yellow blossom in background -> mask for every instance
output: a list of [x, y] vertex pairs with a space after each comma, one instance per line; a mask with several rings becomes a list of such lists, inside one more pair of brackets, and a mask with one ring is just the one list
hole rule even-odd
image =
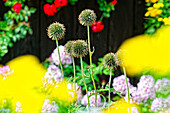
[[170, 16], [165, 18], [164, 17], [163, 21], [165, 25], [170, 25]]
[[159, 20], [157, 21], [162, 21], [164, 19], [161, 17], [157, 19]]
[[157, 9], [158, 9], [165, 6], [164, 5], [163, 3], [156, 3], [152, 6]]
[[155, 3], [159, 0], [146, 0], [144, 1], [148, 3], [149, 2]]
[[126, 51], [126, 55], [120, 56], [120, 60], [121, 58], [123, 62], [123, 65], [126, 69], [128, 74], [132, 76], [143, 72], [147, 70], [148, 70], [151, 72], [155, 73], [155, 75], [164, 76], [170, 74], [170, 52], [169, 54], [170, 46], [170, 35], [169, 30], [170, 32], [170, 26], [166, 26], [158, 30], [153, 36], [143, 35], [137, 36], [133, 38], [127, 40], [121, 45], [119, 49], [122, 50]]
[[44, 103], [45, 95], [40, 93], [40, 91], [38, 90], [42, 85], [42, 78], [44, 75], [46, 71], [42, 65], [40, 63], [38, 59], [34, 56], [29, 55], [25, 55], [25, 56], [18, 57], [7, 63], [11, 69], [15, 70], [14, 71], [6, 80], [0, 79], [0, 100], [7, 99], [11, 100], [13, 110], [15, 110], [16, 104], [18, 102], [22, 103], [21, 104], [22, 109], [23, 113], [38, 113], [41, 111], [43, 103]]
[[51, 86], [48, 90], [50, 91], [48, 91], [50, 96], [51, 96], [51, 98], [57, 101], [63, 102], [66, 106], [67, 105], [76, 100], [77, 98], [76, 93], [77, 92], [72, 89], [68, 89], [67, 86], [67, 82], [63, 81], [64, 82], [60, 82], [55, 85]]
[[106, 113], [137, 113], [138, 109], [137, 111], [137, 105], [135, 104], [131, 104], [124, 101], [124, 99], [120, 99], [122, 100], [118, 100], [115, 104], [111, 106], [103, 112]]

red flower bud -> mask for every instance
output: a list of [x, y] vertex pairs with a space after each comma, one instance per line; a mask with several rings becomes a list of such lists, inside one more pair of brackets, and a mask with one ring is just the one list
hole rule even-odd
[[103, 22], [98, 21], [97, 22], [91, 23], [91, 25], [93, 32], [101, 32], [99, 31], [103, 30], [104, 26], [102, 23]]
[[111, 5], [113, 5], [117, 4], [117, 0], [113, 0], [111, 3]]
[[44, 13], [49, 16], [53, 16], [57, 11], [57, 9], [54, 4], [50, 5], [51, 4], [45, 4], [43, 10], [44, 8]]
[[12, 7], [15, 12], [18, 13], [20, 12], [21, 8], [21, 3], [15, 3]]
[[67, 5], [67, 0], [55, 0], [54, 3], [56, 7], [62, 7]]

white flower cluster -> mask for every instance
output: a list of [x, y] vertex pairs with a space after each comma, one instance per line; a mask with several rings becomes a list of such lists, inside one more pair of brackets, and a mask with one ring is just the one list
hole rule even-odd
[[159, 112], [164, 110], [170, 108], [170, 96], [167, 98], [155, 98], [152, 103], [151, 106], [151, 110], [154, 112]]
[[42, 108], [41, 113], [58, 113], [58, 107], [54, 101], [51, 102], [51, 104], [49, 99], [45, 99], [45, 101]]
[[[66, 54], [64, 51], [64, 46], [60, 45], [59, 47], [61, 62], [62, 64], [67, 67], [68, 65], [72, 63], [72, 59], [71, 56], [67, 55]], [[59, 65], [60, 64], [58, 52], [58, 51], [57, 47], [56, 50], [55, 48], [49, 59], [50, 61], [56, 65]]]
[[[82, 100], [82, 95], [81, 86], [78, 86], [77, 83], [75, 84], [68, 83], [67, 86], [68, 89], [73, 89], [71, 88], [75, 89], [73, 88], [76, 87], [77, 97], [78, 102], [80, 102], [81, 98]], [[74, 98], [74, 93], [70, 92], [68, 93], [72, 93], [71, 94]], [[76, 85], [77, 86], [75, 86], [75, 85]]]
[[[127, 92], [127, 85], [126, 84], [125, 75], [120, 75], [122, 76], [119, 76], [113, 79], [113, 84], [112, 85], [114, 89], [118, 92], [119, 92], [123, 95], [125, 95]], [[134, 87], [130, 84], [129, 79], [128, 77], [127, 80], [129, 88], [130, 88]], [[114, 94], [116, 93], [114, 92], [113, 92]]]
[[0, 67], [0, 75], [4, 76], [3, 77], [3, 80], [7, 78], [7, 76], [11, 74], [12, 72], [13, 74], [13, 69], [12, 71], [8, 65], [6, 66]]
[[[95, 106], [95, 95], [94, 95], [90, 96], [91, 94], [95, 92], [93, 91], [87, 93], [89, 94], [90, 97], [89, 98], [90, 106]], [[81, 100], [81, 104], [87, 106], [88, 104], [87, 95], [88, 94], [84, 95], [83, 99]], [[98, 93], [97, 98], [97, 106], [98, 108], [101, 104], [101, 97]]]
[[16, 113], [22, 113], [22, 109], [21, 104], [19, 101], [16, 103], [16, 110], [15, 108]]
[[157, 82], [155, 84], [155, 91], [162, 94], [166, 94], [165, 95], [169, 93], [170, 91], [170, 80], [165, 78], [157, 80]]
[[45, 83], [43, 84], [50, 83], [48, 84], [53, 84], [63, 80], [63, 76], [60, 69], [56, 66], [54, 65], [50, 65], [47, 70], [47, 72], [46, 72], [44, 77], [45, 79]]

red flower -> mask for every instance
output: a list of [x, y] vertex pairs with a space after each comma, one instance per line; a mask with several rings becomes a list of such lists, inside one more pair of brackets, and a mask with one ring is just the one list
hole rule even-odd
[[101, 32], [99, 31], [103, 30], [104, 26], [102, 23], [103, 22], [98, 21], [97, 22], [91, 23], [91, 25], [93, 32]]
[[113, 5], [117, 4], [117, 0], [113, 0], [111, 3], [111, 5]]
[[56, 7], [62, 7], [67, 5], [67, 0], [55, 0], [54, 3]]
[[20, 12], [21, 8], [21, 3], [15, 3], [12, 7], [15, 12], [18, 13]]
[[44, 9], [44, 13], [49, 16], [53, 16], [57, 11], [57, 9], [54, 4], [50, 5], [51, 4], [45, 4], [43, 8]]

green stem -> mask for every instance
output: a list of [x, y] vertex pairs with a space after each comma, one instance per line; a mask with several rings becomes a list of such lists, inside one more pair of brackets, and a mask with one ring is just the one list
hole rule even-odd
[[101, 23], [102, 19], [103, 21], [104, 15], [103, 13], [99, 20]]
[[60, 66], [63, 77], [64, 79], [64, 74], [62, 65], [61, 60], [60, 53], [59, 49], [58, 40], [56, 40], [56, 43], [58, 51], [59, 60], [60, 62]]
[[74, 84], [74, 90], [76, 90], [76, 74], [75, 63], [73, 55], [72, 58], [73, 63], [74, 75], [74, 82], [73, 80]]
[[80, 56], [81, 67], [83, 80], [85, 87], [87, 96], [88, 104], [88, 109], [90, 106], [89, 98], [87, 86], [85, 81], [84, 72], [83, 65], [82, 56]]
[[111, 98], [110, 93], [111, 93], [110, 89], [111, 81], [112, 73], [112, 69], [110, 69], [110, 73], [109, 84], [109, 103], [111, 103], [111, 101], [110, 96]]
[[87, 26], [88, 39], [88, 43], [89, 53], [90, 63], [91, 75], [92, 79], [95, 92], [95, 108], [97, 105], [97, 97], [96, 86], [93, 74], [93, 70], [92, 67], [93, 69], [92, 64], [92, 54], [90, 46], [90, 33], [89, 26]]
[[123, 71], [125, 76], [126, 83], [128, 95], [128, 103], [130, 103], [130, 98], [129, 87], [128, 83], [127, 78], [125, 67], [123, 67]]

